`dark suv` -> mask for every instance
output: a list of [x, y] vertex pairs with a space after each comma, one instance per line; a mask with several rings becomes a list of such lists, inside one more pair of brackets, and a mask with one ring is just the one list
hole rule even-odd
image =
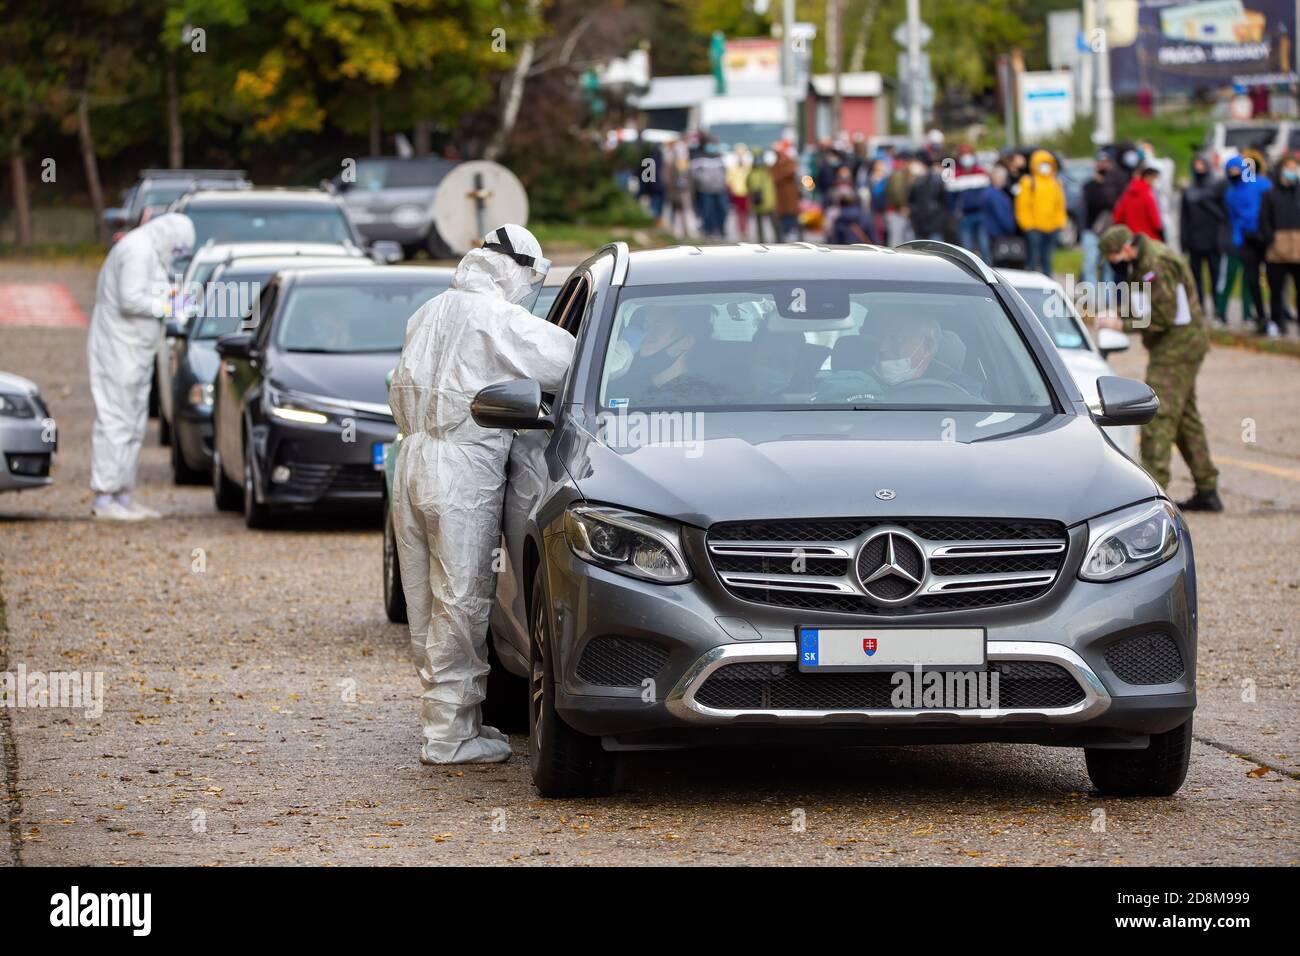
[[732, 743], [854, 744], [1009, 741], [1085, 748], [1091, 780], [1107, 794], [1167, 794], [1179, 789], [1186, 773], [1195, 700], [1196, 608], [1192, 543], [1182, 517], [1147, 473], [1118, 450], [1099, 425], [1143, 424], [1158, 405], [1143, 383], [1105, 376], [1099, 382], [1101, 412], [1094, 417], [1044, 330], [1016, 291], [969, 253], [943, 243], [919, 241], [901, 247], [725, 246], [640, 252], [608, 246], [575, 270], [548, 315], [578, 337], [574, 364], [558, 396], [542, 396], [535, 382], [505, 382], [478, 393], [473, 414], [482, 426], [516, 429], [503, 529], [507, 553], [490, 624], [499, 665], [530, 680], [533, 779], [548, 796], [608, 790], [619, 751]]

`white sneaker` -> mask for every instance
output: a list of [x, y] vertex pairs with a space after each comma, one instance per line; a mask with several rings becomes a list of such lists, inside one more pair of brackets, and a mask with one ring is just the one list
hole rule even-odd
[[128, 510], [135, 513], [142, 519], [157, 519], [162, 516], [159, 512], [144, 505], [137, 501], [133, 500], [130, 504], [121, 505]]
[[1277, 325], [1270, 321], [1267, 327], [1267, 337], [1271, 339], [1276, 339], [1280, 337], [1280, 331]]
[[106, 505], [92, 505], [92, 515], [95, 519], [122, 521], [137, 521], [142, 520], [146, 517], [124, 506], [116, 501], [112, 501]]

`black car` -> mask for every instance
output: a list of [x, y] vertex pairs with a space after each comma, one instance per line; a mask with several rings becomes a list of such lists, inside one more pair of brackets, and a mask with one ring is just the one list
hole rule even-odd
[[225, 336], [216, 342], [220, 361], [213, 395], [214, 445], [212, 476], [216, 507], [225, 511], [242, 507], [248, 527], [267, 527], [280, 513], [330, 507], [380, 507], [384, 491], [382, 470], [387, 449], [398, 434], [387, 401], [385, 377], [398, 360], [408, 319], [424, 302], [448, 288], [454, 272], [444, 268], [383, 267], [281, 272], [262, 290], [254, 329]]
[[205, 296], [196, 315], [168, 320], [165, 326], [166, 342], [160, 355], [158, 384], [160, 442], [170, 446], [173, 475], [176, 484], [199, 483], [210, 477], [213, 441], [212, 398], [218, 363], [216, 344], [220, 337], [238, 331], [245, 314], [276, 273], [286, 269], [304, 270], [326, 268], [367, 268], [373, 264], [367, 257], [343, 255], [341, 248], [338, 256], [308, 255], [257, 256], [219, 265], [204, 282]]

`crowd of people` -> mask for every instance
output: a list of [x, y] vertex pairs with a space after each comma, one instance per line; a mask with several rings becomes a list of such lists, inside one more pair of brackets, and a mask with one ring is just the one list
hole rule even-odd
[[[918, 237], [959, 243], [993, 265], [1050, 272], [1070, 215], [1059, 159], [1050, 150], [1034, 148], [1005, 151], [986, 167], [969, 143], [947, 150], [938, 142], [918, 151], [885, 147], [870, 156], [861, 135], [849, 141], [822, 141], [802, 156], [788, 140], [757, 153], [742, 144], [728, 150], [706, 136], [659, 145], [652, 150], [654, 175], [642, 177], [641, 189], [655, 218], [678, 236], [716, 240], [789, 241], [817, 231], [826, 244], [874, 243], [895, 246]], [[1178, 206], [1177, 243], [1189, 260], [1203, 307], [1225, 325], [1230, 294], [1239, 284], [1244, 322], [1275, 338], [1297, 320], [1287, 305], [1287, 283], [1300, 287], [1300, 161], [1288, 155], [1271, 173], [1263, 155], [1249, 149], [1216, 171], [1208, 155], [1194, 157]], [[1121, 142], [1099, 150], [1075, 211], [1083, 260], [1079, 281], [1112, 283], [1115, 275], [1098, 250], [1099, 237], [1112, 224], [1125, 225], [1134, 233], [1170, 243], [1172, 161], [1157, 159], [1151, 145]]]

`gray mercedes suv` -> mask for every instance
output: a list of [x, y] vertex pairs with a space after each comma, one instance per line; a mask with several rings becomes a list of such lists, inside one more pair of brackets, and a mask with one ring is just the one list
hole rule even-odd
[[1092, 414], [1044, 329], [1015, 290], [968, 252], [938, 242], [918, 241], [899, 248], [739, 245], [628, 253], [623, 245], [607, 246], [574, 271], [547, 316], [578, 338], [573, 366], [559, 394], [546, 397], [532, 381], [501, 382], [477, 394], [473, 415], [480, 426], [516, 430], [503, 524], [504, 558], [491, 620], [496, 666], [527, 679], [533, 777], [544, 796], [609, 791], [622, 751], [724, 744], [852, 745], [1005, 741], [1084, 748], [1090, 779], [1103, 794], [1173, 794], [1186, 777], [1195, 702], [1196, 606], [1192, 542], [1182, 516], [1147, 473], [1117, 449], [1100, 425], [1144, 424], [1156, 412], [1156, 396], [1141, 382], [1105, 376], [1099, 382], [1101, 412]]

